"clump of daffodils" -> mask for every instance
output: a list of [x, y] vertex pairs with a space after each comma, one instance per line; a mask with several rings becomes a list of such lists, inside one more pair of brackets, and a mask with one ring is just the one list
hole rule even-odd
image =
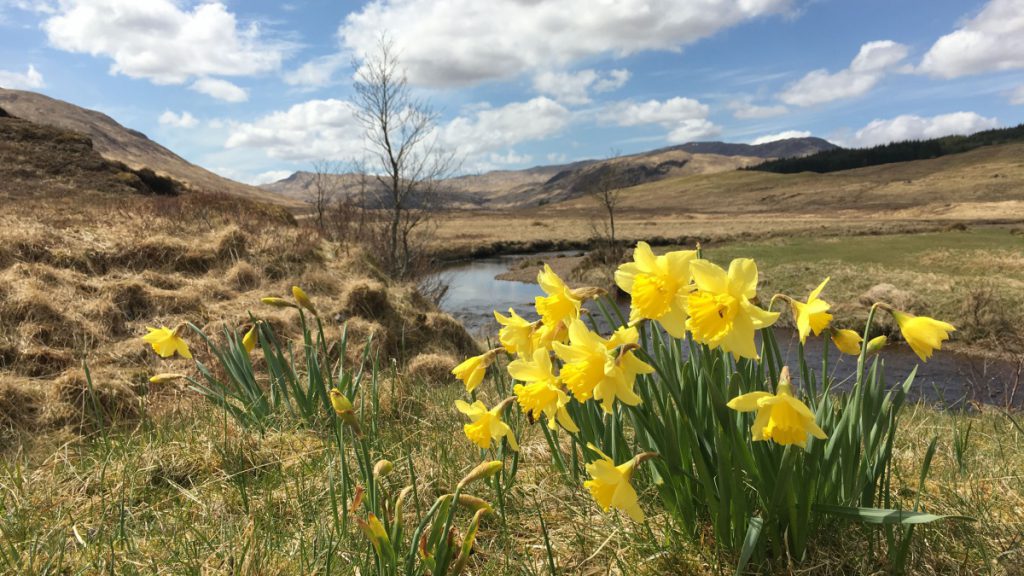
[[[599, 457], [584, 465], [589, 478], [583, 484], [603, 511], [618, 510], [640, 523], [644, 518], [632, 477], [642, 461], [658, 456], [650, 452], [617, 461], [591, 443], [594, 418], [624, 418], [627, 413], [640, 418], [657, 408], [645, 406], [636, 384], [644, 378], [658, 395], [659, 369], [674, 370], [651, 352], [652, 332], [662, 331], [685, 348], [689, 338], [712, 351], [720, 350], [735, 359], [759, 360], [758, 332], [773, 327], [781, 313], [772, 309], [777, 299], [787, 303], [802, 347], [810, 337], [828, 337], [840, 352], [853, 356], [878, 352], [888, 342], [884, 336], [865, 343], [860, 332], [832, 327], [831, 304], [822, 297], [830, 279], [826, 277], [803, 300], [779, 293], [764, 308], [758, 294], [759, 274], [755, 261], [739, 257], [723, 268], [702, 257], [699, 250], [671, 251], [657, 256], [646, 242], [637, 243], [631, 261], [620, 265], [614, 276], [615, 284], [629, 296], [628, 323], [603, 335], [587, 324], [583, 315], [586, 301], [604, 294], [599, 288], [572, 288], [546, 264], [536, 277], [543, 294], [535, 299], [533, 315], [509, 308], [506, 313], [495, 311], [500, 346], [460, 363], [452, 372], [464, 384], [472, 402], [457, 400], [455, 406], [469, 421], [462, 428], [469, 441], [483, 451], [505, 446], [517, 452], [524, 433], [507, 414], [515, 405], [530, 424], [539, 422], [552, 432], [562, 430]], [[793, 385], [788, 368], [783, 368], [772, 391], [754, 389], [722, 403], [731, 410], [754, 413], [748, 440], [807, 449], [810, 439], [828, 439], [828, 435]], [[947, 323], [877, 305], [894, 316], [904, 338], [922, 360], [927, 360], [955, 328]], [[477, 396], [491, 366], [502, 367], [513, 382], [513, 395], [489, 406]], [[592, 422], [581, 428], [581, 417]]]

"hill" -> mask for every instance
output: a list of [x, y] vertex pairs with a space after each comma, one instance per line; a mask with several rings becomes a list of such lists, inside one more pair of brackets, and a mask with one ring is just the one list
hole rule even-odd
[[[696, 142], [603, 160], [584, 160], [562, 165], [538, 166], [522, 170], [503, 170], [456, 177], [448, 180], [449, 195], [448, 204], [455, 208], [475, 208], [498, 209], [540, 205], [569, 200], [583, 196], [599, 181], [612, 175], [627, 187], [679, 176], [725, 172], [756, 164], [763, 159], [802, 155], [836, 147], [832, 144], [819, 138], [794, 138], [757, 145], [716, 142]], [[266, 190], [294, 199], [305, 200], [312, 196], [313, 173], [297, 172], [282, 180], [261, 186]], [[365, 181], [353, 174], [339, 174], [335, 183], [341, 195], [350, 196], [358, 193]]]
[[158, 175], [146, 168], [135, 170], [122, 163], [105, 159], [94, 150], [92, 140], [84, 134], [51, 126], [41, 125], [12, 116], [0, 107], [0, 196], [7, 199], [24, 198], [36, 199], [74, 194], [100, 193], [110, 195], [141, 193], [145, 194], [176, 195], [184, 188], [181, 183]]
[[248, 185], [222, 177], [187, 161], [149, 138], [143, 133], [126, 128], [105, 114], [35, 93], [0, 88], [0, 106], [13, 116], [38, 124], [57, 127], [86, 135], [91, 139], [93, 149], [105, 158], [122, 163], [135, 170], [146, 168], [186, 184], [191, 189], [214, 193], [221, 193], [279, 204], [298, 206], [296, 202]]
[[789, 174], [807, 171], [823, 173], [908, 161], [928, 159], [965, 152], [986, 146], [1024, 141], [1024, 123], [1015, 127], [988, 130], [965, 136], [957, 135], [925, 140], [913, 140], [890, 143], [869, 148], [851, 149], [835, 147], [802, 157], [784, 158], [774, 159], [749, 168], [756, 170]]

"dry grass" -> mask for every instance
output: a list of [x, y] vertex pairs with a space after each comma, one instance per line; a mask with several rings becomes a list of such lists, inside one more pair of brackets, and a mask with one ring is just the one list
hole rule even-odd
[[[344, 322], [349, 322], [352, 360], [370, 337], [382, 344], [381, 354], [402, 361], [422, 353], [465, 354], [477, 348], [458, 324], [442, 315], [425, 312], [423, 299], [409, 286], [391, 285], [378, 278], [356, 250], [344, 250], [325, 242], [272, 209], [210, 197], [159, 198], [81, 191], [77, 203], [59, 195], [20, 200], [10, 197], [0, 222], [0, 429], [25, 433], [67, 426], [76, 429], [138, 418], [148, 375], [158, 372], [195, 370], [188, 361], [158, 359], [139, 338], [147, 327], [190, 321], [218, 337], [223, 328], [239, 330], [249, 322], [249, 311], [266, 317], [284, 336], [298, 332], [295, 316], [261, 306], [258, 298], [269, 295], [289, 296], [292, 283], [301, 284], [320, 306], [329, 334], [339, 336]], [[92, 370], [94, 390], [86, 394], [80, 366], [85, 359]]]

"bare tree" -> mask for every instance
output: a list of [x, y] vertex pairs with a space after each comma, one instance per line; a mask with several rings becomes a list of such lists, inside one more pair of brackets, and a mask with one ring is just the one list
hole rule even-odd
[[318, 231], [322, 234], [325, 232], [325, 217], [332, 202], [338, 195], [340, 189], [339, 182], [341, 164], [338, 162], [322, 159], [313, 162], [312, 180], [310, 184], [311, 194], [307, 201], [312, 206]]
[[408, 277], [415, 274], [414, 264], [425, 252], [429, 239], [425, 237], [432, 210], [437, 208], [442, 198], [441, 182], [454, 172], [455, 166], [454, 155], [444, 150], [438, 142], [436, 128], [438, 115], [426, 102], [416, 99], [411, 93], [394, 44], [386, 35], [382, 35], [374, 52], [355, 64], [357, 69], [353, 101], [357, 117], [366, 129], [372, 170], [379, 185], [370, 187], [370, 193], [376, 197], [376, 204], [388, 214], [382, 223], [382, 264], [390, 275], [397, 278]]
[[625, 185], [623, 171], [619, 161], [622, 152], [613, 149], [611, 154], [597, 170], [597, 174], [593, 185], [589, 191], [590, 196], [594, 198], [607, 214], [607, 232], [612, 247], [616, 244], [615, 220], [616, 210], [620, 201], [622, 189]]

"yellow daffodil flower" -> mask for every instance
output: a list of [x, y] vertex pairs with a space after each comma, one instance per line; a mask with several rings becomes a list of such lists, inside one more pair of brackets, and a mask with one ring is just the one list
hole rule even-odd
[[455, 405], [459, 411], [470, 418], [471, 423], [465, 424], [463, 428], [467, 437], [480, 448], [485, 450], [490, 448], [492, 441], [500, 444], [502, 438], [506, 438], [512, 450], [518, 451], [519, 447], [514, 434], [510, 426], [502, 420], [502, 413], [513, 399], [511, 398], [500, 403], [493, 408], [488, 410], [485, 404], [477, 399], [472, 405], [460, 400], [456, 400]]
[[728, 272], [707, 260], [697, 259], [690, 262], [690, 269], [697, 289], [688, 295], [688, 308], [689, 318], [686, 323], [695, 340], [714, 348], [720, 347], [735, 356], [756, 359], [758, 356], [754, 340], [755, 330], [771, 326], [778, 319], [778, 313], [768, 312], [754, 305], [750, 300], [756, 297], [758, 274], [755, 262], [749, 259], [736, 259], [731, 262]]
[[584, 487], [588, 489], [594, 499], [605, 513], [614, 508], [623, 511], [632, 519], [637, 522], [642, 522], [645, 516], [639, 505], [637, 493], [630, 483], [633, 472], [640, 462], [654, 456], [654, 453], [645, 453], [637, 456], [622, 464], [616, 466], [611, 458], [593, 445], [588, 443], [589, 448], [598, 454], [600, 458], [586, 465], [586, 470], [592, 479], [584, 482]]
[[482, 381], [486, 373], [487, 368], [491, 365], [498, 350], [491, 350], [480, 355], [469, 358], [453, 368], [451, 372], [456, 378], [464, 383], [466, 388], [467, 393], [471, 393]]
[[182, 324], [173, 330], [162, 326], [159, 328], [146, 327], [148, 333], [141, 338], [150, 344], [155, 352], [163, 358], [171, 357], [177, 354], [186, 359], [191, 359], [192, 356], [187, 343], [182, 336], [187, 328], [185, 324]]
[[815, 422], [814, 415], [807, 406], [793, 395], [788, 368], [783, 368], [776, 394], [762, 391], [747, 393], [732, 399], [726, 404], [729, 408], [741, 412], [758, 411], [751, 429], [753, 441], [764, 441], [771, 440], [781, 445], [796, 445], [805, 448], [808, 434], [820, 439], [826, 439], [827, 435]]
[[831, 305], [818, 297], [830, 278], [826, 278], [820, 285], [811, 292], [806, 302], [801, 302], [793, 299], [789, 299], [795, 319], [801, 343], [805, 343], [807, 337], [812, 331], [816, 337], [829, 325], [833, 317], [828, 311]]
[[686, 308], [690, 277], [689, 263], [696, 258], [696, 251], [675, 251], [656, 257], [647, 242], [639, 242], [634, 250], [633, 262], [622, 264], [615, 273], [615, 282], [622, 290], [631, 295], [630, 323], [643, 319], [656, 320], [669, 334], [676, 338], [681, 338], [685, 336], [687, 313]]
[[856, 356], [860, 354], [860, 350], [862, 339], [861, 335], [854, 330], [846, 329], [832, 330], [832, 340], [836, 347], [843, 353]]
[[949, 333], [956, 330], [954, 326], [948, 323], [924, 316], [915, 316], [911, 314], [894, 310], [890, 310], [897, 322], [901, 333], [914, 352], [924, 361], [928, 360], [935, 349], [940, 349], [942, 342], [949, 339]]
[[568, 431], [574, 433], [579, 430], [564, 407], [569, 403], [569, 396], [558, 384], [558, 380], [552, 371], [552, 365], [549, 353], [546, 349], [539, 349], [534, 351], [533, 359], [520, 358], [510, 363], [507, 370], [514, 379], [526, 384], [516, 384], [513, 390], [523, 411], [528, 412], [533, 419], [538, 419], [542, 413], [547, 416], [548, 428], [555, 429], [559, 423]]
[[[563, 321], [553, 325], [548, 325], [542, 324], [535, 329], [532, 338], [532, 342], [533, 350], [544, 349], [551, 351], [553, 342], [566, 342], [568, 339], [568, 332], [567, 323]], [[530, 355], [520, 355], [528, 358], [532, 356], [532, 351]]]
[[616, 399], [630, 406], [638, 405], [642, 399], [633, 392], [636, 374], [654, 372], [652, 367], [636, 358], [631, 349], [639, 341], [636, 328], [620, 329], [608, 340], [587, 329], [583, 322], [578, 319], [571, 322], [569, 326], [570, 346], [559, 343], [552, 344], [556, 353], [565, 363], [560, 372], [560, 378], [578, 401], [584, 402], [592, 397], [599, 402], [605, 411], [611, 413]]
[[575, 296], [562, 279], [555, 274], [549, 265], [545, 264], [543, 270], [538, 273], [537, 282], [546, 295], [536, 297], [535, 304], [537, 312], [546, 326], [553, 326], [578, 317], [580, 312], [581, 304], [581, 299]]
[[301, 306], [316, 316], [319, 315], [311, 300], [302, 288], [298, 286], [292, 286], [292, 292], [293, 296], [300, 306]]
[[509, 316], [506, 317], [494, 310], [494, 316], [496, 320], [502, 327], [499, 332], [499, 341], [508, 353], [531, 358], [534, 347], [534, 341], [535, 324], [519, 316], [513, 309], [509, 308]]

